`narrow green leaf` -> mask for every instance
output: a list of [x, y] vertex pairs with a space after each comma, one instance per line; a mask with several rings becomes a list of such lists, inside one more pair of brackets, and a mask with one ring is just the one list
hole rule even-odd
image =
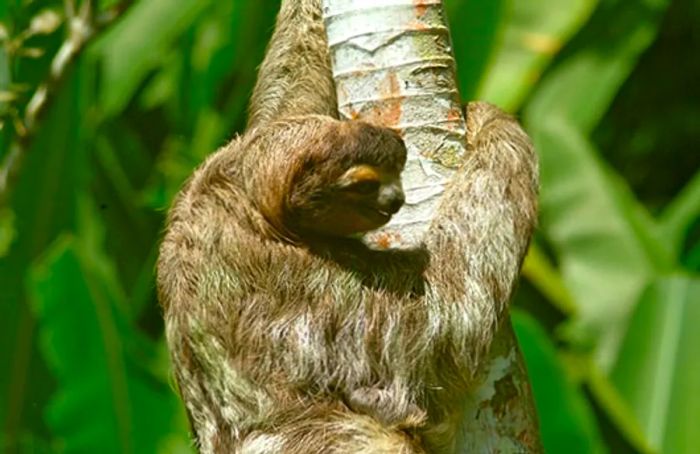
[[[4, 92], [9, 91], [12, 80], [11, 77], [9, 55], [8, 57], [7, 51], [4, 46], [0, 46], [0, 91]], [[5, 103], [0, 101], [0, 112], [2, 112], [2, 108]]]
[[697, 429], [697, 422], [700, 418], [700, 364], [697, 359], [700, 346], [700, 332], [697, 328], [700, 323], [700, 277], [694, 276], [676, 275], [659, 280], [646, 292], [630, 322], [618, 360], [610, 377], [632, 408], [652, 446], [665, 454], [700, 452], [700, 433]]
[[103, 221], [107, 237], [120, 238], [127, 232], [139, 232], [130, 236], [128, 241], [115, 242], [105, 241], [105, 247], [117, 267], [122, 287], [128, 289], [129, 295], [130, 312], [139, 315], [148, 304], [152, 304], [154, 260], [150, 251], [156, 247], [158, 234], [161, 228], [162, 216], [143, 204], [141, 193], [141, 188], [154, 165], [149, 151], [129, 127], [128, 122], [116, 122], [113, 128], [103, 128], [104, 135], [95, 143], [95, 156], [97, 161], [93, 167], [96, 177], [93, 183], [92, 194], [101, 211], [93, 216]]
[[522, 268], [523, 275], [554, 305], [563, 313], [569, 316], [574, 316], [577, 310], [577, 306], [571, 295], [566, 287], [560, 274], [550, 262], [536, 242], [532, 242]]
[[542, 328], [535, 319], [520, 311], [513, 311], [512, 319], [519, 343], [525, 358], [538, 413], [540, 417], [542, 439], [546, 452], [553, 453], [589, 454], [606, 452], [592, 412], [581, 390], [570, 379], [558, 358], [556, 349]]
[[458, 77], [459, 87], [462, 99], [468, 100], [475, 99], [477, 95], [477, 90], [484, 77], [486, 68], [493, 54], [498, 43], [499, 32], [503, 25], [504, 19], [504, 12], [507, 8], [508, 0], [492, 0], [488, 1], [476, 0], [454, 0], [445, 2], [452, 40], [454, 48], [454, 54], [459, 66]]
[[131, 8], [126, 17], [114, 26], [97, 44], [96, 48], [103, 60], [101, 103], [103, 108], [108, 115], [116, 114], [124, 108], [142, 81], [145, 75], [161, 62], [162, 57], [184, 29], [190, 26], [202, 10], [210, 4], [211, 0], [151, 0], [138, 3]]
[[698, 171], [689, 183], [685, 186], [681, 192], [669, 205], [663, 213], [660, 219], [660, 239], [666, 242], [676, 258], [679, 254], [685, 237], [691, 225], [700, 218], [700, 171]]
[[[9, 88], [12, 81], [10, 69], [10, 64], [9, 57], [5, 48], [2, 44], [2, 40], [0, 40], [0, 163], [5, 157], [9, 149], [9, 138], [8, 127], [6, 115], [10, 108], [10, 100], [17, 94]], [[0, 33], [2, 33], [2, 27], [5, 25], [0, 21]]]
[[116, 278], [106, 273], [110, 268], [103, 257], [97, 256], [74, 238], [65, 237], [56, 243], [34, 269], [30, 280], [37, 315], [41, 324], [42, 350], [60, 385], [59, 390], [50, 404], [47, 415], [49, 425], [57, 439], [60, 452], [111, 452], [118, 453], [157, 452], [161, 443], [181, 430], [178, 421], [181, 415], [174, 395], [162, 378], [153, 375], [147, 364], [157, 362], [155, 346], [136, 332], [120, 308], [126, 306], [119, 291], [115, 293]]
[[14, 212], [7, 208], [0, 208], [0, 259], [9, 252], [10, 247], [16, 236], [16, 231], [14, 226], [15, 220]]
[[0, 320], [0, 411], [0, 432], [5, 432], [11, 441], [19, 440], [22, 430], [39, 432], [43, 425], [41, 416], [46, 395], [50, 393], [54, 385], [52, 378], [47, 376], [46, 366], [40, 356], [36, 354], [36, 323], [28, 305], [25, 278], [32, 263], [61, 232], [74, 228], [76, 210], [75, 195], [84, 191], [89, 177], [88, 153], [86, 143], [92, 132], [92, 122], [86, 121], [91, 74], [89, 66], [80, 61], [57, 95], [22, 162], [21, 171], [13, 185], [8, 206], [13, 215], [11, 243], [6, 255], [0, 258], [0, 305], [3, 309], [3, 316]]

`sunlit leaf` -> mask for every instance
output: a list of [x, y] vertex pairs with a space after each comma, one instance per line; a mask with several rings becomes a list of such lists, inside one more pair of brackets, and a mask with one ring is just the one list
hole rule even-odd
[[526, 109], [526, 123], [541, 157], [541, 215], [545, 236], [552, 242], [567, 285], [579, 307], [580, 327], [584, 327], [583, 341], [597, 345], [596, 354], [600, 365], [606, 370], [615, 360], [622, 330], [634, 305], [656, 271], [670, 266], [663, 246], [654, 241], [655, 229], [648, 216], [619, 177], [602, 162], [587, 136], [608, 107], [617, 90], [633, 68], [642, 51], [651, 43], [668, 2], [661, 0], [649, 2], [612, 0], [602, 3], [582, 32], [572, 44], [572, 50], [545, 78]]
[[651, 444], [661, 452], [670, 454], [700, 452], [700, 433], [697, 429], [697, 422], [700, 418], [700, 364], [698, 360], [700, 345], [700, 277], [678, 275], [659, 280], [646, 292], [630, 322], [618, 360], [611, 374], [612, 380], [633, 409]]
[[612, 193], [618, 189], [609, 182], [601, 162], [589, 143], [574, 129], [561, 122], [552, 122], [534, 131], [533, 138], [541, 153], [541, 182], [543, 189], [540, 197], [542, 226], [547, 237], [554, 245], [566, 285], [578, 305], [578, 317], [589, 331], [588, 336], [598, 341], [603, 364], [608, 364], [614, 358], [620, 334], [620, 329], [633, 306], [653, 275], [655, 268], [654, 261], [634, 231], [629, 219], [624, 216]]

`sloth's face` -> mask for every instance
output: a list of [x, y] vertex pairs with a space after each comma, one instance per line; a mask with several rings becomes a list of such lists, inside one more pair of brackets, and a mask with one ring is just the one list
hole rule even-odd
[[374, 167], [366, 164], [361, 164], [350, 168], [337, 180], [330, 192], [329, 202], [316, 221], [328, 233], [334, 232], [338, 236], [345, 236], [374, 230], [386, 224], [404, 203], [405, 199], [400, 176], [400, 170]]
[[347, 236], [362, 233], [376, 229], [387, 223], [403, 204], [405, 199], [400, 176], [406, 161], [406, 148], [399, 134], [390, 129], [361, 122], [335, 122], [327, 130], [320, 141], [309, 150], [301, 164], [287, 205], [288, 224], [296, 233], [302, 235]]
[[310, 194], [304, 209], [299, 214], [297, 224], [304, 232], [329, 236], [348, 236], [373, 230], [385, 225], [401, 207], [405, 199], [400, 177], [401, 168], [382, 168], [362, 163], [351, 167], [333, 182], [323, 185], [322, 189]]

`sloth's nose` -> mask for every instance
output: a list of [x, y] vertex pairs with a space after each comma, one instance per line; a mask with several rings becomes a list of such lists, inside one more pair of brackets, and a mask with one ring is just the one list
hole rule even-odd
[[381, 188], [377, 202], [381, 209], [389, 214], [393, 214], [397, 212], [405, 202], [405, 198], [402, 186], [399, 182], [394, 184], [386, 185]]
[[382, 209], [388, 213], [393, 214], [397, 212], [405, 202], [405, 197], [401, 185], [392, 185], [382, 189], [379, 197], [378, 202]]
[[391, 201], [388, 208], [391, 215], [397, 212], [401, 208], [405, 201], [405, 197], [402, 191], [399, 191]]

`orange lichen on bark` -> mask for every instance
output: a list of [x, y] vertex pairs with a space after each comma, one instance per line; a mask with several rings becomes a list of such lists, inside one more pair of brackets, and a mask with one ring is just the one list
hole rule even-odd
[[452, 108], [448, 113], [448, 117], [446, 118], [450, 121], [459, 121], [463, 119], [461, 110], [456, 108]]
[[379, 88], [379, 94], [382, 99], [381, 106], [377, 106], [372, 113], [373, 120], [390, 127], [397, 128], [401, 120], [403, 99], [401, 91], [401, 86], [396, 72], [390, 72]]
[[413, 0], [413, 4], [418, 18], [422, 17], [426, 12], [429, 4], [427, 3], [423, 0]]

